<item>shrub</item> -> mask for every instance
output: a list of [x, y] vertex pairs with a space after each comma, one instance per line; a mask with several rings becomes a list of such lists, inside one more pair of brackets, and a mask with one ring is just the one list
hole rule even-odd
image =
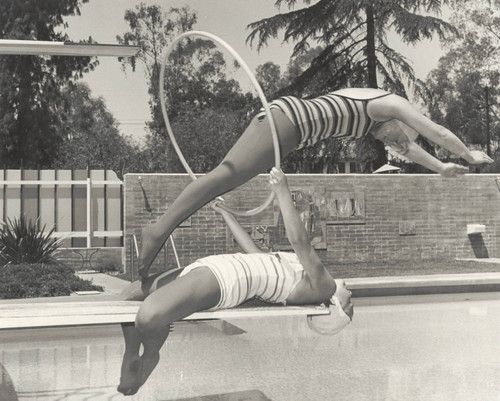
[[44, 225], [40, 230], [36, 221], [28, 220], [23, 216], [14, 220], [8, 219], [0, 231], [0, 265], [34, 263], [50, 264], [55, 262], [54, 254], [58, 249], [60, 245], [60, 240], [50, 237], [54, 230], [54, 227], [46, 233]]
[[25, 298], [56, 296], [70, 295], [73, 291], [86, 291], [90, 290], [103, 291], [102, 287], [94, 285], [89, 280], [84, 280], [75, 275], [74, 270], [64, 265], [28, 264], [17, 265], [10, 264], [0, 269], [0, 298], [4, 299]]

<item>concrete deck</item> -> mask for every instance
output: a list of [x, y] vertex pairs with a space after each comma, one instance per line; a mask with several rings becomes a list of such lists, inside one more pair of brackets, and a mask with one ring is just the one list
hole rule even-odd
[[[121, 300], [119, 295], [123, 289], [129, 285], [128, 281], [104, 274], [91, 272], [77, 274], [81, 277], [91, 281], [95, 284], [104, 287], [105, 291], [97, 294], [93, 291], [82, 292], [63, 297], [52, 297], [9, 300], [0, 300], [0, 330], [11, 329], [31, 329], [36, 328], [99, 325], [127, 323], [134, 322], [136, 315], [141, 303]], [[315, 305], [291, 306], [271, 305], [262, 303], [258, 305], [243, 306], [233, 309], [224, 309], [213, 311], [202, 311], [191, 314], [183, 319], [187, 321], [275, 316], [297, 316], [326, 315], [331, 313], [327, 307]]]
[[[366, 278], [349, 278], [345, 280], [348, 288], [353, 292], [353, 298], [381, 296], [457, 293], [474, 292], [487, 292], [500, 291], [500, 272], [491, 272], [487, 273], [447, 274], [409, 276], [374, 277]], [[42, 304], [65, 303], [59, 306], [66, 310], [75, 304], [75, 315], [79, 315], [78, 310], [81, 310], [81, 303], [93, 302], [102, 306], [107, 302], [111, 305], [120, 299], [119, 295], [124, 288], [128, 286], [129, 282], [113, 276], [94, 272], [86, 272], [77, 274], [83, 278], [91, 281], [95, 284], [104, 287], [104, 292], [97, 294], [93, 293], [82, 295], [73, 294], [69, 296], [24, 299], [0, 300], [0, 307], [5, 313], [12, 307], [13, 313], [17, 313], [24, 307], [35, 304]], [[221, 318], [216, 315], [212, 318]]]
[[[483, 292], [500, 291], [500, 271], [498, 272], [455, 274], [445, 274], [379, 277], [349, 278], [345, 279], [347, 287], [352, 291], [354, 297], [377, 296], [408, 295], [440, 293]], [[77, 273], [81, 278], [89, 280], [105, 289], [103, 293], [93, 293], [58, 297], [22, 299], [0, 300], [0, 304], [60, 302], [69, 302], [119, 300], [119, 294], [131, 283], [110, 275], [94, 272]], [[500, 258], [493, 261], [489, 259], [480, 262], [489, 263], [500, 263]]]
[[346, 279], [346, 285], [352, 292], [354, 297], [377, 296], [410, 295], [444, 293], [483, 292], [500, 291], [500, 272], [489, 272], [487, 273], [449, 274], [423, 275], [413, 276], [400, 276]]

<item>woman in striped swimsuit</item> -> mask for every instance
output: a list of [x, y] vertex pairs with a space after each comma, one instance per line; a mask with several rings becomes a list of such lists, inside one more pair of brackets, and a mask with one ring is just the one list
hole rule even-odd
[[[293, 202], [285, 176], [281, 170], [273, 168], [270, 174], [270, 185], [279, 203], [288, 237], [295, 253], [263, 253], [231, 214], [218, 207], [213, 207], [222, 215], [245, 254], [216, 255], [203, 258], [184, 268], [151, 277], [145, 281], [132, 283], [122, 296], [128, 300], [144, 300], [138, 312], [135, 323], [122, 325], [126, 348], [122, 365], [119, 391], [126, 395], [134, 395], [145, 382], [159, 361], [159, 352], [169, 333], [171, 324], [198, 311], [235, 307], [252, 298], [257, 297], [267, 302], [297, 305], [326, 303], [330, 304], [331, 315], [327, 317], [326, 326], [337, 332], [349, 323], [353, 314], [351, 294], [345, 287], [343, 280], [335, 280], [325, 268], [309, 241], [307, 233]], [[325, 327], [325, 319], [321, 316], [318, 323], [318, 331]], [[144, 348], [142, 355], [138, 354], [142, 343]]]
[[[372, 89], [351, 88], [330, 93], [312, 100], [304, 100], [293, 97], [283, 97], [272, 102], [270, 106], [277, 129], [280, 145], [280, 153], [283, 158], [294, 150], [310, 146], [329, 137], [342, 138], [361, 138], [369, 132], [409, 159], [443, 175], [449, 177], [468, 172], [469, 168], [451, 163], [443, 163], [426, 152], [413, 141], [419, 134], [463, 158], [471, 164], [489, 163], [493, 160], [482, 152], [469, 150], [452, 132], [436, 124], [420, 113], [405, 99], [382, 90]], [[265, 113], [260, 113], [253, 120], [219, 166], [209, 173], [189, 184], [167, 211], [156, 223], [142, 230], [139, 272], [144, 279], [148, 275], [149, 267], [164, 243], [175, 228], [183, 221], [211, 200], [243, 184], [255, 176], [268, 170], [274, 163], [274, 147], [269, 124], [266, 120]]]

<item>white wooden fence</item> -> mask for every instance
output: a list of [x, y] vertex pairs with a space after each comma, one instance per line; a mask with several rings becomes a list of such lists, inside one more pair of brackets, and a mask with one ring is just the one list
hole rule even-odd
[[4, 222], [22, 216], [38, 222], [40, 228], [45, 226], [47, 230], [55, 226], [54, 237], [64, 237], [64, 246], [75, 248], [106, 247], [123, 246], [123, 214], [122, 203], [123, 183], [112, 170], [0, 170], [0, 221]]

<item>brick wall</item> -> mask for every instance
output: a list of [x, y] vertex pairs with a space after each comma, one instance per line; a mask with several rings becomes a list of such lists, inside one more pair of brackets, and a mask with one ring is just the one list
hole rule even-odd
[[[436, 175], [347, 175], [288, 175], [290, 188], [327, 197], [335, 193], [356, 193], [363, 201], [363, 219], [355, 224], [344, 223], [326, 224], [326, 245], [317, 251], [326, 265], [339, 262], [357, 262], [393, 260], [423, 260], [437, 258], [500, 257], [500, 191], [496, 184], [494, 175], [469, 175], [453, 179], [445, 179]], [[191, 181], [186, 174], [142, 174], [139, 181], [139, 175], [130, 174], [125, 177], [125, 255], [127, 272], [131, 267], [132, 234], [136, 234], [140, 246], [140, 231], [143, 226], [153, 222], [164, 213], [184, 187]], [[234, 250], [221, 217], [208, 207], [204, 207], [191, 218], [186, 227], [177, 228], [173, 235], [181, 263], [185, 265], [200, 257], [212, 254], [230, 252]], [[245, 210], [256, 207], [268, 197], [267, 176], [262, 175], [224, 197], [229, 205]], [[276, 208], [270, 207], [258, 215], [238, 219], [245, 226], [275, 226], [277, 222]], [[153, 269], [165, 269], [176, 265], [170, 245], [156, 259]], [[486, 233], [471, 236], [467, 236], [467, 224], [485, 224]]]

